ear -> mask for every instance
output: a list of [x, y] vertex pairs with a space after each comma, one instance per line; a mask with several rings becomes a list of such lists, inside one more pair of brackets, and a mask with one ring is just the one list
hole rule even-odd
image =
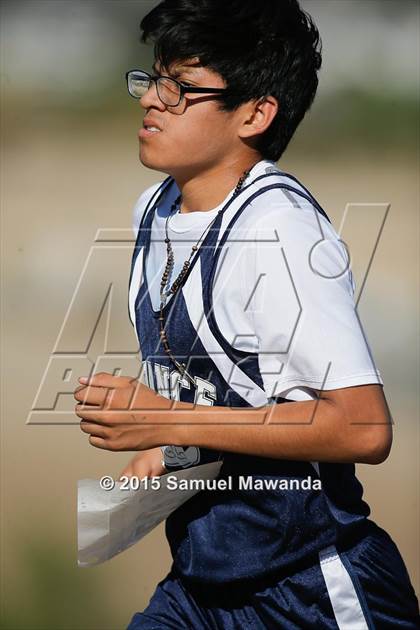
[[238, 131], [239, 138], [249, 138], [264, 133], [268, 128], [278, 112], [279, 107], [277, 99], [270, 95], [269, 95], [257, 100], [251, 101], [243, 106], [244, 110], [242, 114], [242, 121]]

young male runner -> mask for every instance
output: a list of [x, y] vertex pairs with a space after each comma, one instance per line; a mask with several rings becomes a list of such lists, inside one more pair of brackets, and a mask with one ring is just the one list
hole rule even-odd
[[[129, 285], [129, 309], [142, 352], [144, 384], [129, 378], [100, 374], [83, 382], [75, 397], [98, 408], [76, 406], [91, 445], [109, 450], [140, 450], [123, 472], [136, 476], [157, 475], [210, 461], [224, 460], [219, 477], [235, 480], [232, 490], [203, 490], [167, 518], [166, 532], [173, 556], [172, 570], [159, 584], [145, 611], [135, 614], [128, 628], [260, 629], [273, 628], [412, 629], [418, 627], [418, 605], [401, 556], [389, 536], [366, 517], [370, 514], [355, 474], [354, 462], [378, 464], [387, 457], [391, 443], [390, 420], [380, 378], [357, 317], [346, 249], [319, 204], [299, 181], [275, 166], [315, 96], [320, 59], [318, 30], [295, 0], [230, 0], [166, 0], [153, 9], [142, 21], [143, 38], [155, 42], [155, 65], [152, 76], [139, 69], [127, 73], [128, 89], [145, 110], [144, 127], [139, 131], [141, 163], [170, 176], [144, 193], [135, 207], [136, 242]], [[298, 481], [298, 489], [262, 489], [265, 482]], [[241, 488], [240, 478], [252, 479], [249, 485]]]

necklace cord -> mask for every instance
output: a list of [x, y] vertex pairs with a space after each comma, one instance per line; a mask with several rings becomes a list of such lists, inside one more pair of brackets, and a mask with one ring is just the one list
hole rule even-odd
[[[191, 258], [197, 253], [202, 242], [213, 224], [223, 212], [223, 209], [218, 212], [192, 247], [189, 257], [184, 262], [180, 272], [168, 290], [167, 287], [175, 262], [174, 254], [168, 232], [169, 219], [174, 215], [176, 210], [179, 210], [182, 200], [182, 195], [179, 195], [172, 205], [170, 212], [165, 222], [165, 240], [167, 251], [167, 258], [165, 267], [160, 284], [160, 303], [159, 314], [160, 336], [163, 348], [168, 356], [182, 376], [188, 379], [191, 384], [196, 384], [194, 380], [188, 373], [185, 364], [178, 361], [173, 354], [170, 347], [165, 329], [165, 320], [163, 312], [167, 299], [171, 293], [174, 297], [184, 283], [187, 274], [191, 265]], [[232, 196], [232, 200], [238, 195], [242, 188], [244, 183], [253, 167], [251, 167], [243, 172], [237, 183]]]

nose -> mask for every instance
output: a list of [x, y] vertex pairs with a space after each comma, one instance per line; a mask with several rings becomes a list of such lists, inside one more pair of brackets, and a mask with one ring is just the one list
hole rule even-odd
[[147, 92], [139, 99], [140, 104], [142, 108], [147, 109], [151, 107], [157, 108], [161, 110], [165, 109], [165, 106], [159, 98], [157, 92], [156, 82], [152, 81]]

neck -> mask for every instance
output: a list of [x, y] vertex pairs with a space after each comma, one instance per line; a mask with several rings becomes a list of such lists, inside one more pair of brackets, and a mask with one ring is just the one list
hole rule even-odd
[[260, 156], [255, 156], [251, 158], [233, 161], [228, 164], [221, 164], [207, 169], [198, 173], [184, 177], [180, 173], [173, 176], [181, 193], [182, 199], [180, 210], [181, 213], [188, 213], [196, 211], [202, 212], [211, 210], [220, 205], [227, 196], [236, 186], [240, 178], [246, 170], [250, 169], [263, 158]]

